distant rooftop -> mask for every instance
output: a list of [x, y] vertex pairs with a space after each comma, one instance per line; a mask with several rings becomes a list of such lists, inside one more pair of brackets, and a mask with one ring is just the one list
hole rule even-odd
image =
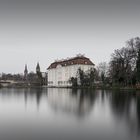
[[95, 65], [89, 58], [85, 57], [85, 55], [78, 54], [78, 55], [75, 56], [77, 57], [67, 58], [68, 59], [54, 60], [56, 61], [52, 63], [48, 68], [48, 69], [52, 69], [58, 67], [56, 66], [60, 65], [64, 67], [65, 66], [66, 67], [67, 66], [79, 64], [88, 65]]

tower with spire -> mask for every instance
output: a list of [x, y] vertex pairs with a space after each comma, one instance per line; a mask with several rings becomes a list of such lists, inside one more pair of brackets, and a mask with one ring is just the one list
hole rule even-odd
[[24, 79], [27, 80], [28, 74], [27, 63], [25, 66], [24, 75]]
[[40, 73], [40, 66], [38, 61], [36, 68], [36, 73]]

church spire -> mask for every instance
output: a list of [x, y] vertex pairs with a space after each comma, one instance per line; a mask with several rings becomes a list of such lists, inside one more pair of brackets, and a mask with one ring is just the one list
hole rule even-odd
[[28, 74], [27, 63], [25, 66], [24, 74], [24, 78], [27, 79]]
[[25, 66], [24, 74], [27, 74], [28, 72], [27, 67], [27, 63]]
[[40, 72], [40, 66], [38, 61], [36, 68], [36, 72]]

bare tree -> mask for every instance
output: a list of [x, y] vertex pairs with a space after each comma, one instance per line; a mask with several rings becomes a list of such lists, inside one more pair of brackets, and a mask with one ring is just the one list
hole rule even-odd
[[138, 56], [138, 51], [140, 48], [140, 38], [136, 37], [137, 38], [133, 38], [126, 42], [126, 47], [124, 47], [120, 49], [115, 50], [111, 57], [110, 66], [109, 68], [110, 76], [112, 79], [114, 83], [116, 83], [120, 84], [124, 86], [131, 85], [135, 84], [136, 78], [136, 64]]
[[102, 62], [98, 64], [100, 65], [97, 66], [98, 76], [99, 74], [99, 78], [104, 84], [105, 82], [105, 81], [108, 76], [108, 64], [106, 62]]

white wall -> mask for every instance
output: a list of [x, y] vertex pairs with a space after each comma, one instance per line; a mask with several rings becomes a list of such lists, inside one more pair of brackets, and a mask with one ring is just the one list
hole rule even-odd
[[77, 76], [77, 72], [80, 67], [84, 72], [88, 70], [89, 70], [95, 66], [89, 65], [73, 65], [61, 67], [63, 66], [59, 65], [58, 64], [57, 68], [51, 69], [48, 70], [48, 86], [71, 86], [70, 82], [69, 84], [68, 82], [71, 77], [75, 77]]

